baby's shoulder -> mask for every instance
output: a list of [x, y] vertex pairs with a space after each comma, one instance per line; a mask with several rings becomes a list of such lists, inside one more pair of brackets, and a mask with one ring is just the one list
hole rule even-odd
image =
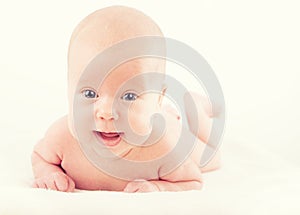
[[177, 120], [180, 120], [180, 115], [177, 109], [172, 105], [168, 103], [164, 104], [163, 104], [161, 109], [164, 116], [169, 118], [170, 117]]
[[52, 145], [61, 148], [65, 146], [65, 145], [70, 143], [76, 141], [71, 134], [68, 124], [68, 119], [67, 115], [66, 115], [62, 117], [53, 122], [47, 130], [43, 139], [44, 142], [47, 142]]
[[68, 119], [67, 115], [66, 115], [62, 117], [53, 122], [48, 129], [46, 133], [46, 136], [49, 137], [58, 137], [60, 138], [65, 137], [69, 138], [70, 132], [68, 126]]

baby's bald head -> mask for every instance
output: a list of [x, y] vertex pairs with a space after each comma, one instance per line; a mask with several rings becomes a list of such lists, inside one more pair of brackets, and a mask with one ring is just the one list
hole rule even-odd
[[105, 49], [123, 40], [124, 40], [140, 36], [163, 36], [163, 35], [160, 29], [154, 21], [143, 13], [135, 9], [122, 6], [113, 6], [101, 9], [94, 12], [81, 21], [75, 29], [71, 37], [68, 55], [68, 76], [69, 80], [78, 77], [93, 57], [94, 58], [99, 53]]

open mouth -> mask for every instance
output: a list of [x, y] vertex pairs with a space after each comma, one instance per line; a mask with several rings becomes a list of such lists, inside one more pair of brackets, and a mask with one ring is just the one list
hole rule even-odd
[[107, 132], [93, 131], [99, 141], [100, 142], [106, 146], [112, 147], [118, 145], [120, 142], [122, 138], [121, 137], [123, 133], [121, 132]]

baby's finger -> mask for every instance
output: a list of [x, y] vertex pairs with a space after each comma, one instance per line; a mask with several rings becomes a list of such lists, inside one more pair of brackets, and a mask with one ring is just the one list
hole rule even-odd
[[139, 188], [139, 186], [138, 182], [133, 182], [135, 181], [128, 183], [124, 190], [124, 192], [133, 193], [133, 192], [137, 192]]
[[68, 178], [68, 190], [67, 188], [66, 192], [73, 192], [75, 188], [75, 184], [73, 180], [69, 177]]
[[47, 189], [47, 187], [43, 180], [37, 180], [36, 182], [37, 188]]
[[57, 188], [57, 190], [62, 191], [67, 191], [68, 187], [68, 181], [67, 176], [66, 176], [62, 174], [56, 173], [54, 176], [55, 184]]
[[158, 187], [154, 184], [152, 182], [146, 181], [148, 182], [143, 182], [139, 188], [136, 192], [140, 192], [138, 193], [145, 192], [150, 192], [159, 191]]
[[54, 180], [51, 178], [47, 180], [45, 184], [47, 189], [54, 190], [58, 190]]

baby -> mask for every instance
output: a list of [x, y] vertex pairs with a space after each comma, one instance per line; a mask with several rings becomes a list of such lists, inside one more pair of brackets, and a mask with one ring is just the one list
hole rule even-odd
[[[71, 192], [75, 189], [123, 191], [128, 192], [175, 191], [202, 189], [202, 172], [213, 170], [219, 167], [219, 157], [217, 153], [211, 161], [203, 168], [199, 168], [199, 162], [210, 132], [212, 116], [203, 103], [204, 99], [196, 93], [191, 94], [197, 106], [200, 120], [201, 133], [193, 133], [182, 128], [180, 117], [176, 110], [162, 103], [166, 87], [161, 84], [161, 93], [149, 93], [139, 94], [140, 89], [146, 90], [150, 83], [149, 79], [135, 82], [127, 89], [122, 89], [116, 100], [116, 94], [120, 91], [120, 87], [137, 75], [142, 74], [146, 71], [155, 71], [163, 75], [165, 65], [164, 60], [144, 58], [131, 60], [122, 64], [111, 71], [99, 88], [95, 89], [91, 83], [99, 78], [96, 74], [89, 80], [81, 80], [82, 74], [92, 59], [104, 50], [121, 41], [141, 36], [162, 36], [160, 29], [149, 17], [134, 9], [121, 6], [112, 6], [94, 12], [80, 22], [71, 36], [68, 58], [68, 87], [69, 113], [55, 122], [47, 131], [44, 137], [36, 145], [32, 154], [32, 166], [35, 180], [32, 187]], [[108, 167], [114, 165], [116, 161], [145, 162], [145, 170], [140, 172], [136, 169], [122, 169], [128, 177], [118, 177], [101, 168], [83, 151], [81, 141], [76, 132], [74, 123], [79, 123], [74, 118], [74, 95], [80, 95], [85, 108], [93, 105], [93, 115], [85, 117], [93, 120], [93, 125], [84, 124], [85, 119], [81, 119], [88, 136], [96, 137], [103, 150], [108, 150], [119, 159], [114, 159], [103, 157], [101, 162], [108, 163]], [[132, 131], [142, 136], [154, 131], [156, 128], [150, 125], [150, 118], [155, 113], [159, 113], [165, 119], [165, 130], [158, 140], [150, 144], [134, 144], [130, 139], [127, 130], [121, 130], [115, 125], [126, 115]], [[166, 155], [174, 148], [178, 141], [181, 132], [188, 132], [195, 137], [197, 142], [191, 154], [180, 163], [176, 155], [156, 166], [146, 165]], [[169, 171], [162, 171], [171, 162], [181, 164]], [[194, 116], [187, 111], [188, 122], [193, 124]], [[77, 86], [80, 80], [83, 86], [77, 93]], [[148, 170], [155, 174], [147, 175]]]

